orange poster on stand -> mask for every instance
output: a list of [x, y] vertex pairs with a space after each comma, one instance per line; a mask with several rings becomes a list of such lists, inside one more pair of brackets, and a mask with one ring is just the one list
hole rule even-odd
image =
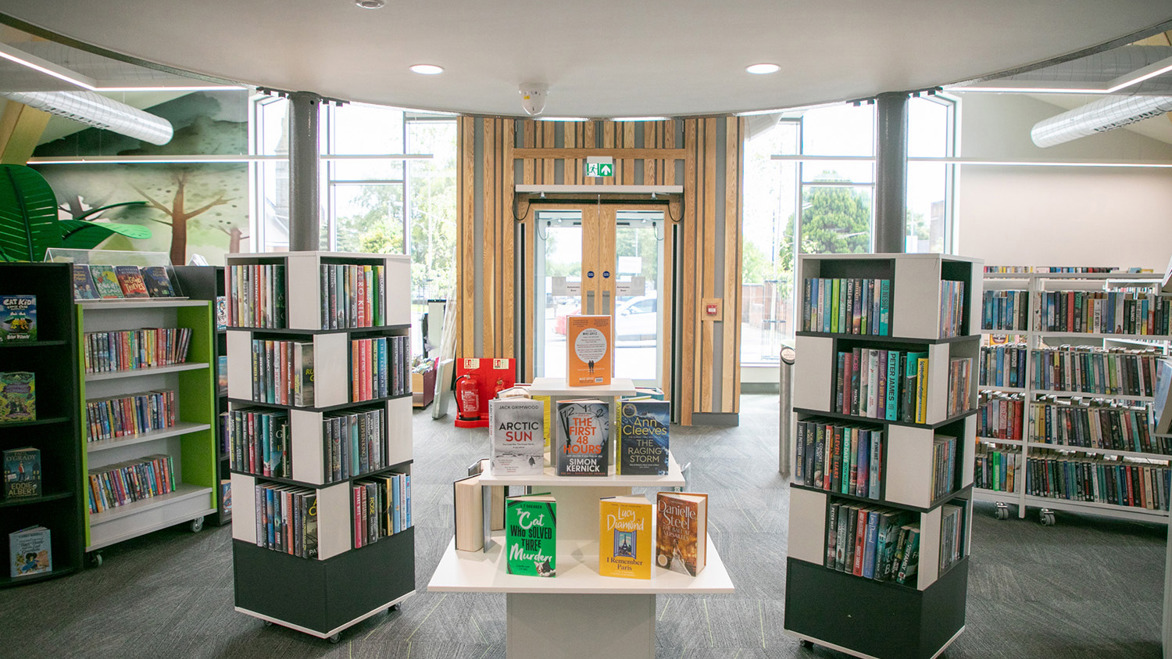
[[593, 386], [610, 384], [613, 370], [613, 318], [608, 315], [572, 315], [567, 317], [567, 385], [572, 386]]

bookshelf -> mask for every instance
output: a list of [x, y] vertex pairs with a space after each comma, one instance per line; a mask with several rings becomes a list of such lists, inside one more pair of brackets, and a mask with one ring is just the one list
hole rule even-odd
[[[217, 470], [214, 420], [213, 328], [211, 306], [207, 301], [176, 298], [154, 298], [137, 300], [85, 301], [77, 302], [78, 375], [81, 401], [79, 443], [84, 449], [81, 472], [89, 496], [85, 519], [85, 548], [100, 565], [102, 548], [146, 533], [186, 522], [194, 532], [201, 530], [205, 517], [216, 513]], [[169, 365], [98, 372], [85, 371], [88, 333], [132, 332], [149, 328], [191, 331], [185, 361]], [[133, 415], [167, 417], [167, 408], [173, 411], [174, 425], [164, 422], [118, 436], [102, 437], [86, 426], [95, 405], [108, 405], [128, 420]], [[141, 489], [154, 489], [154, 495], [116, 505], [94, 492], [95, 485], [104, 483], [110, 491], [121, 487], [110, 474], [121, 471], [126, 483], [138, 479]]]
[[[312, 252], [277, 254], [240, 254], [227, 257], [226, 286], [230, 316], [225, 340], [228, 358], [228, 412], [241, 423], [230, 422], [231, 484], [235, 502], [232, 519], [236, 611], [337, 643], [343, 630], [384, 610], [394, 609], [414, 592], [414, 532], [408, 517], [375, 540], [359, 530], [373, 518], [356, 515], [365, 499], [355, 504], [356, 485], [402, 473], [401, 510], [409, 510], [412, 455], [412, 408], [409, 369], [398, 368], [409, 361], [409, 352], [363, 353], [362, 342], [405, 343], [410, 327], [410, 262], [405, 256]], [[297, 402], [297, 370], [276, 378], [265, 392], [253, 387], [274, 372], [253, 348], [266, 342], [296, 342], [312, 348], [312, 376], [300, 378], [302, 395], [311, 382], [313, 400]], [[379, 420], [365, 422], [363, 434], [353, 425], [354, 458], [361, 450], [364, 460], [344, 473], [330, 456], [342, 443], [330, 419], [353, 414]], [[373, 371], [355, 370], [355, 364], [386, 365], [386, 395], [352, 388], [353, 374], [366, 381]], [[284, 491], [302, 499], [285, 498], [290, 545], [280, 546], [280, 534], [268, 535], [278, 527], [280, 499], [259, 508], [256, 497]], [[330, 329], [324, 308], [336, 319], [344, 307], [364, 326]], [[307, 509], [316, 510], [316, 557], [308, 550], [307, 535], [297, 536], [311, 518]], [[265, 434], [243, 419], [263, 415], [285, 429]], [[262, 436], [284, 452], [283, 463], [264, 451]], [[363, 278], [343, 279], [341, 272], [352, 273], [363, 270]], [[268, 362], [295, 365], [293, 356]]]
[[[815, 459], [818, 433], [799, 434], [791, 460], [796, 467], [791, 490], [784, 629], [807, 645], [815, 643], [856, 656], [933, 657], [944, 651], [964, 629], [971, 529], [971, 500], [977, 394], [975, 368], [951, 373], [952, 361], [977, 358], [980, 336], [976, 331], [982, 283], [980, 260], [936, 255], [876, 254], [872, 255], [810, 255], [799, 257], [799, 282], [839, 280], [843, 291], [853, 291], [841, 300], [861, 298], [861, 304], [852, 307], [876, 322], [869, 333], [847, 322], [841, 331], [829, 331], [818, 323], [846, 310], [834, 307], [831, 285], [823, 289], [822, 305], [803, 308], [803, 331], [797, 332], [793, 406], [798, 428], [829, 428], [858, 429], [858, 438], [869, 437], [879, 465], [865, 476], [865, 495], [831, 466], [833, 460]], [[838, 570], [834, 565], [844, 546], [866, 548], [875, 515], [865, 515], [862, 533], [856, 531], [856, 508], [894, 516], [898, 525], [918, 525], [919, 555], [915, 576], [900, 583], [894, 572], [885, 580], [866, 577], [868, 560], [874, 575], [883, 576], [877, 550]], [[912, 385], [891, 377], [893, 399], [877, 395], [871, 403], [863, 394], [883, 381], [883, 356], [867, 361], [870, 355], [893, 355], [898, 376], [915, 373]], [[849, 387], [847, 355], [860, 355], [865, 365], [856, 390]], [[951, 459], [939, 460], [937, 439], [955, 437]], [[912, 368], [896, 365], [913, 352]], [[904, 389], [912, 392], [909, 408], [901, 397]], [[942, 301], [942, 287], [958, 294]], [[813, 283], [803, 291], [804, 300], [816, 290]], [[852, 295], [861, 280], [864, 294]]]
[[0, 343], [0, 372], [29, 371], [36, 375], [36, 421], [0, 424], [0, 451], [34, 446], [41, 452], [42, 495], [37, 497], [6, 499], [0, 491], [0, 541], [6, 562], [9, 556], [8, 534], [33, 525], [43, 525], [51, 531], [52, 572], [12, 579], [9, 569], [0, 570], [0, 588], [38, 582], [74, 573], [82, 567], [84, 535], [84, 492], [81, 488], [82, 455], [80, 446], [74, 439], [78, 434], [76, 358], [76, 317], [72, 295], [72, 276], [69, 264], [31, 263], [0, 263], [0, 295], [36, 295], [38, 340], [33, 342]]
[[[451, 540], [427, 587], [432, 592], [506, 593], [507, 653], [509, 657], [555, 656], [588, 659], [600, 656], [655, 657], [655, 599], [657, 594], [703, 594], [732, 593], [735, 588], [709, 536], [706, 567], [695, 578], [653, 566], [651, 580], [604, 577], [598, 571], [599, 498], [631, 494], [635, 487], [665, 489], [685, 486], [685, 478], [673, 455], [669, 459], [669, 474], [661, 476], [616, 475], [613, 460], [609, 462], [609, 476], [579, 477], [557, 476], [547, 457], [543, 474], [516, 476], [496, 476], [489, 467], [479, 478], [482, 486], [525, 486], [533, 492], [551, 492], [557, 500], [557, 577], [545, 578], [508, 574], [503, 532], [494, 533], [492, 546], [481, 552], [458, 552]], [[538, 378], [529, 390], [533, 396], [615, 399], [636, 392], [630, 380], [614, 379], [609, 386], [567, 387], [563, 378]]]
[[[1159, 295], [1160, 275], [1128, 273], [986, 273], [989, 302], [983, 305], [983, 328], [991, 354], [982, 370], [982, 419], [1001, 418], [997, 403], [1008, 400], [1018, 401], [1000, 424], [1016, 429], [1015, 433], [978, 434], [979, 456], [976, 465], [974, 499], [997, 503], [997, 517], [1006, 520], [1015, 509], [1018, 517], [1025, 518], [1028, 508], [1038, 508], [1041, 523], [1053, 525], [1055, 509], [1147, 522], [1168, 523], [1167, 473], [1172, 456], [1172, 439], [1150, 434], [1154, 360], [1167, 353], [1171, 337], [1158, 327], [1172, 314], [1172, 297]], [[1080, 332], [1054, 322], [1069, 320], [1054, 309], [1059, 299], [1085, 308], [1078, 320]], [[1013, 363], [1001, 341], [1018, 346], [1017, 369], [1024, 375], [1010, 385], [1005, 374]], [[1124, 309], [1118, 296], [1121, 291], [1136, 291], [1140, 305]], [[1014, 324], [996, 322], [1006, 315], [1004, 299], [1015, 296]], [[1055, 422], [1087, 420], [1069, 434], [1057, 429]], [[1135, 329], [1147, 304], [1154, 322]], [[1126, 479], [1143, 495], [1127, 501]], [[1151, 379], [1141, 373], [1150, 368]], [[1052, 420], [1049, 433], [1044, 421]]]

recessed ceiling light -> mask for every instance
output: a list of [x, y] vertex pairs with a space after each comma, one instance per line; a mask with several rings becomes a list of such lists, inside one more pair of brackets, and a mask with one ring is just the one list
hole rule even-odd
[[611, 120], [618, 122], [644, 122], [665, 121], [669, 119], [669, 117], [663, 116], [642, 116], [640, 117], [616, 117]]
[[412, 72], [423, 75], [437, 75], [443, 73], [444, 69], [440, 66], [431, 64], [416, 64], [409, 67]]
[[751, 74], [755, 74], [759, 75], [775, 73], [780, 69], [779, 65], [770, 63], [758, 63], [746, 67], [746, 71]]
[[355, 0], [355, 4], [359, 7], [365, 9], [377, 9], [382, 8], [385, 4], [385, 0]]

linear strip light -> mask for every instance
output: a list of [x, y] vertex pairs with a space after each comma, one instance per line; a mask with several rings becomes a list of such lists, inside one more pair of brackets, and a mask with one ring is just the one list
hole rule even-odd
[[1058, 94], [1079, 94], [1098, 95], [1111, 93], [1107, 88], [1077, 88], [1055, 87], [1038, 87], [1003, 85], [975, 85], [971, 86], [945, 86], [945, 91], [952, 93], [965, 93], [976, 92], [991, 93]]
[[1140, 83], [1168, 72], [1172, 70], [1172, 57], [1169, 57], [1137, 70], [1125, 76], [1122, 76], [1109, 82], [1110, 86], [1106, 93], [1114, 93], [1120, 90]]
[[[273, 155], [230, 155], [184, 155], [162, 156], [84, 156], [62, 157], [34, 157], [28, 159], [27, 165], [98, 164], [182, 164], [195, 163], [214, 164], [259, 162], [288, 160], [288, 155], [283, 154]], [[349, 154], [321, 156], [321, 161], [378, 160], [424, 160], [433, 158], [432, 154]]]
[[12, 47], [7, 44], [0, 43], [0, 57], [39, 72], [91, 91], [96, 89], [96, 81], [88, 77], [44, 59]]
[[110, 86], [99, 86], [94, 88], [94, 91], [114, 93], [115, 92], [167, 92], [171, 91], [182, 92], [213, 91], [238, 91], [247, 90], [248, 87], [241, 85], [180, 85], [172, 86], [162, 85], [160, 86], [126, 86], [122, 87]]
[[537, 121], [562, 122], [585, 122], [591, 119], [584, 117], [537, 117]]
[[[941, 163], [947, 164], [982, 166], [1043, 167], [1156, 168], [1172, 168], [1172, 162], [1162, 161], [1076, 161], [1032, 160], [1016, 160], [949, 157], [908, 156], [907, 162]], [[769, 157], [775, 161], [820, 162], [835, 161], [872, 161], [876, 159], [872, 156], [834, 156], [776, 154]]]

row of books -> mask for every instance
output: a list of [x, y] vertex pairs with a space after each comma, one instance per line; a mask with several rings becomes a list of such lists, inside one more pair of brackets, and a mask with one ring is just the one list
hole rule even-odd
[[159, 390], [134, 395], [90, 400], [85, 401], [87, 442], [92, 442], [139, 435], [176, 426], [177, 408], [174, 390]]
[[185, 362], [192, 333], [190, 328], [145, 328], [147, 329], [104, 332], [90, 332], [84, 334], [84, 369], [86, 373], [114, 372], [173, 365]]
[[409, 473], [390, 472], [351, 483], [353, 519], [353, 548], [359, 548], [412, 527], [411, 504], [411, 481]]
[[365, 339], [351, 339], [350, 356], [351, 379], [350, 384], [350, 402], [360, 402], [395, 396], [405, 395], [411, 393], [410, 366], [410, 338], [406, 335]]
[[143, 458], [90, 470], [88, 475], [89, 481], [88, 499], [89, 513], [95, 514], [137, 501], [173, 492], [176, 488], [173, 473], [172, 459], [170, 455], [151, 455]]
[[961, 335], [965, 313], [965, 285], [963, 281], [941, 280], [940, 299], [940, 331], [939, 338], [953, 338]]
[[1041, 331], [1164, 336], [1172, 334], [1172, 306], [1167, 298], [1159, 295], [1119, 291], [1059, 291], [1041, 293], [1040, 305], [1041, 313]]
[[163, 266], [152, 266], [142, 267], [131, 265], [121, 265], [117, 266], [94, 264], [73, 264], [73, 286], [75, 299], [81, 300], [166, 297], [175, 297], [175, 291], [172, 286], [167, 268]]
[[1050, 444], [1163, 454], [1170, 454], [1168, 438], [1152, 436], [1150, 432], [1150, 416], [1147, 406], [1130, 406], [1114, 400], [1066, 400], [1049, 397], [1030, 404], [1031, 437], [1033, 441]]
[[946, 417], [950, 418], [959, 415], [972, 409], [972, 395], [973, 391], [972, 380], [972, 358], [950, 358], [949, 362], [948, 387], [948, 396], [946, 402]]
[[956, 474], [956, 465], [960, 458], [958, 454], [959, 446], [957, 436], [936, 435], [933, 440], [932, 452], [933, 468], [931, 481], [932, 499], [934, 501], [954, 491], [957, 483]]
[[384, 408], [356, 412], [328, 415], [323, 418], [323, 436], [329, 468], [325, 476], [326, 482], [335, 482], [386, 468], [385, 432], [386, 425]]
[[1040, 389], [1049, 390], [1149, 397], [1154, 395], [1155, 389], [1157, 356], [1153, 350], [1127, 350], [1119, 348], [1063, 347], [1036, 349], [1032, 355], [1032, 387]]
[[386, 324], [385, 294], [386, 288], [385, 265], [332, 264], [321, 264], [321, 328], [330, 330], [381, 326]]
[[1169, 510], [1169, 488], [1172, 483], [1172, 472], [1167, 464], [1140, 462], [1124, 459], [1076, 456], [1054, 451], [1028, 457], [1026, 473], [1026, 491], [1029, 495], [1050, 498], [1094, 502], [1153, 510]]
[[266, 328], [282, 329], [286, 327], [286, 281], [284, 264], [261, 264], [257, 265], [228, 265], [225, 270], [225, 281], [229, 327]]
[[959, 506], [945, 504], [941, 509], [941, 531], [939, 561], [939, 572], [943, 573], [963, 558], [964, 554], [964, 509]]
[[32, 421], [36, 421], [36, 377], [34, 372], [26, 371], [14, 371], [10, 372], [0, 372], [0, 424]]
[[301, 406], [310, 406], [314, 405], [313, 343], [282, 340], [251, 339], [252, 400], [264, 403]]
[[982, 297], [982, 330], [1027, 331], [1029, 327], [1030, 312], [1029, 303], [1029, 292], [1025, 290], [984, 290]]
[[0, 300], [0, 343], [19, 342], [36, 342], [38, 336], [36, 295], [1, 295]]
[[849, 574], [878, 581], [892, 581], [900, 584], [915, 585], [919, 561], [920, 528], [917, 513], [863, 504], [831, 502], [827, 522], [826, 551], [824, 567]]
[[1003, 266], [985, 265], [984, 270], [986, 274], [1009, 273], [1076, 273], [1081, 274], [1110, 273], [1118, 271], [1118, 267], [1060, 266]]
[[1000, 450], [986, 443], [979, 443], [976, 451], [974, 467], [974, 487], [982, 489], [1004, 492], [1015, 492], [1016, 478], [1021, 469], [1022, 454], [1020, 450]]
[[997, 392], [982, 392], [981, 397], [981, 402], [977, 419], [977, 436], [999, 439], [1018, 440], [1023, 439], [1022, 422], [1025, 406], [1025, 395], [1018, 393], [1008, 394]]
[[255, 408], [234, 408], [227, 413], [230, 468], [235, 471], [261, 476], [285, 478], [293, 478], [291, 444], [289, 430], [289, 416], [287, 412]]
[[258, 482], [254, 488], [255, 526], [257, 546], [307, 559], [316, 559], [318, 555], [318, 492], [314, 489], [289, 485], [282, 485]]
[[882, 430], [847, 425], [819, 419], [810, 419], [797, 422], [796, 463], [796, 479], [805, 485], [827, 491], [879, 500], [882, 496], [884, 442]]
[[804, 281], [802, 315], [802, 331], [864, 335], [885, 336], [890, 335], [891, 280], [885, 279], [836, 278], [809, 278]]
[[855, 348], [850, 352], [840, 351], [837, 355], [837, 371], [833, 412], [892, 421], [923, 423], [927, 415], [928, 352]]
[[1026, 379], [1028, 348], [1025, 344], [1018, 343], [989, 346], [982, 346], [980, 350], [979, 367], [979, 382], [981, 387], [1011, 387], [1024, 388], [1026, 384]]

